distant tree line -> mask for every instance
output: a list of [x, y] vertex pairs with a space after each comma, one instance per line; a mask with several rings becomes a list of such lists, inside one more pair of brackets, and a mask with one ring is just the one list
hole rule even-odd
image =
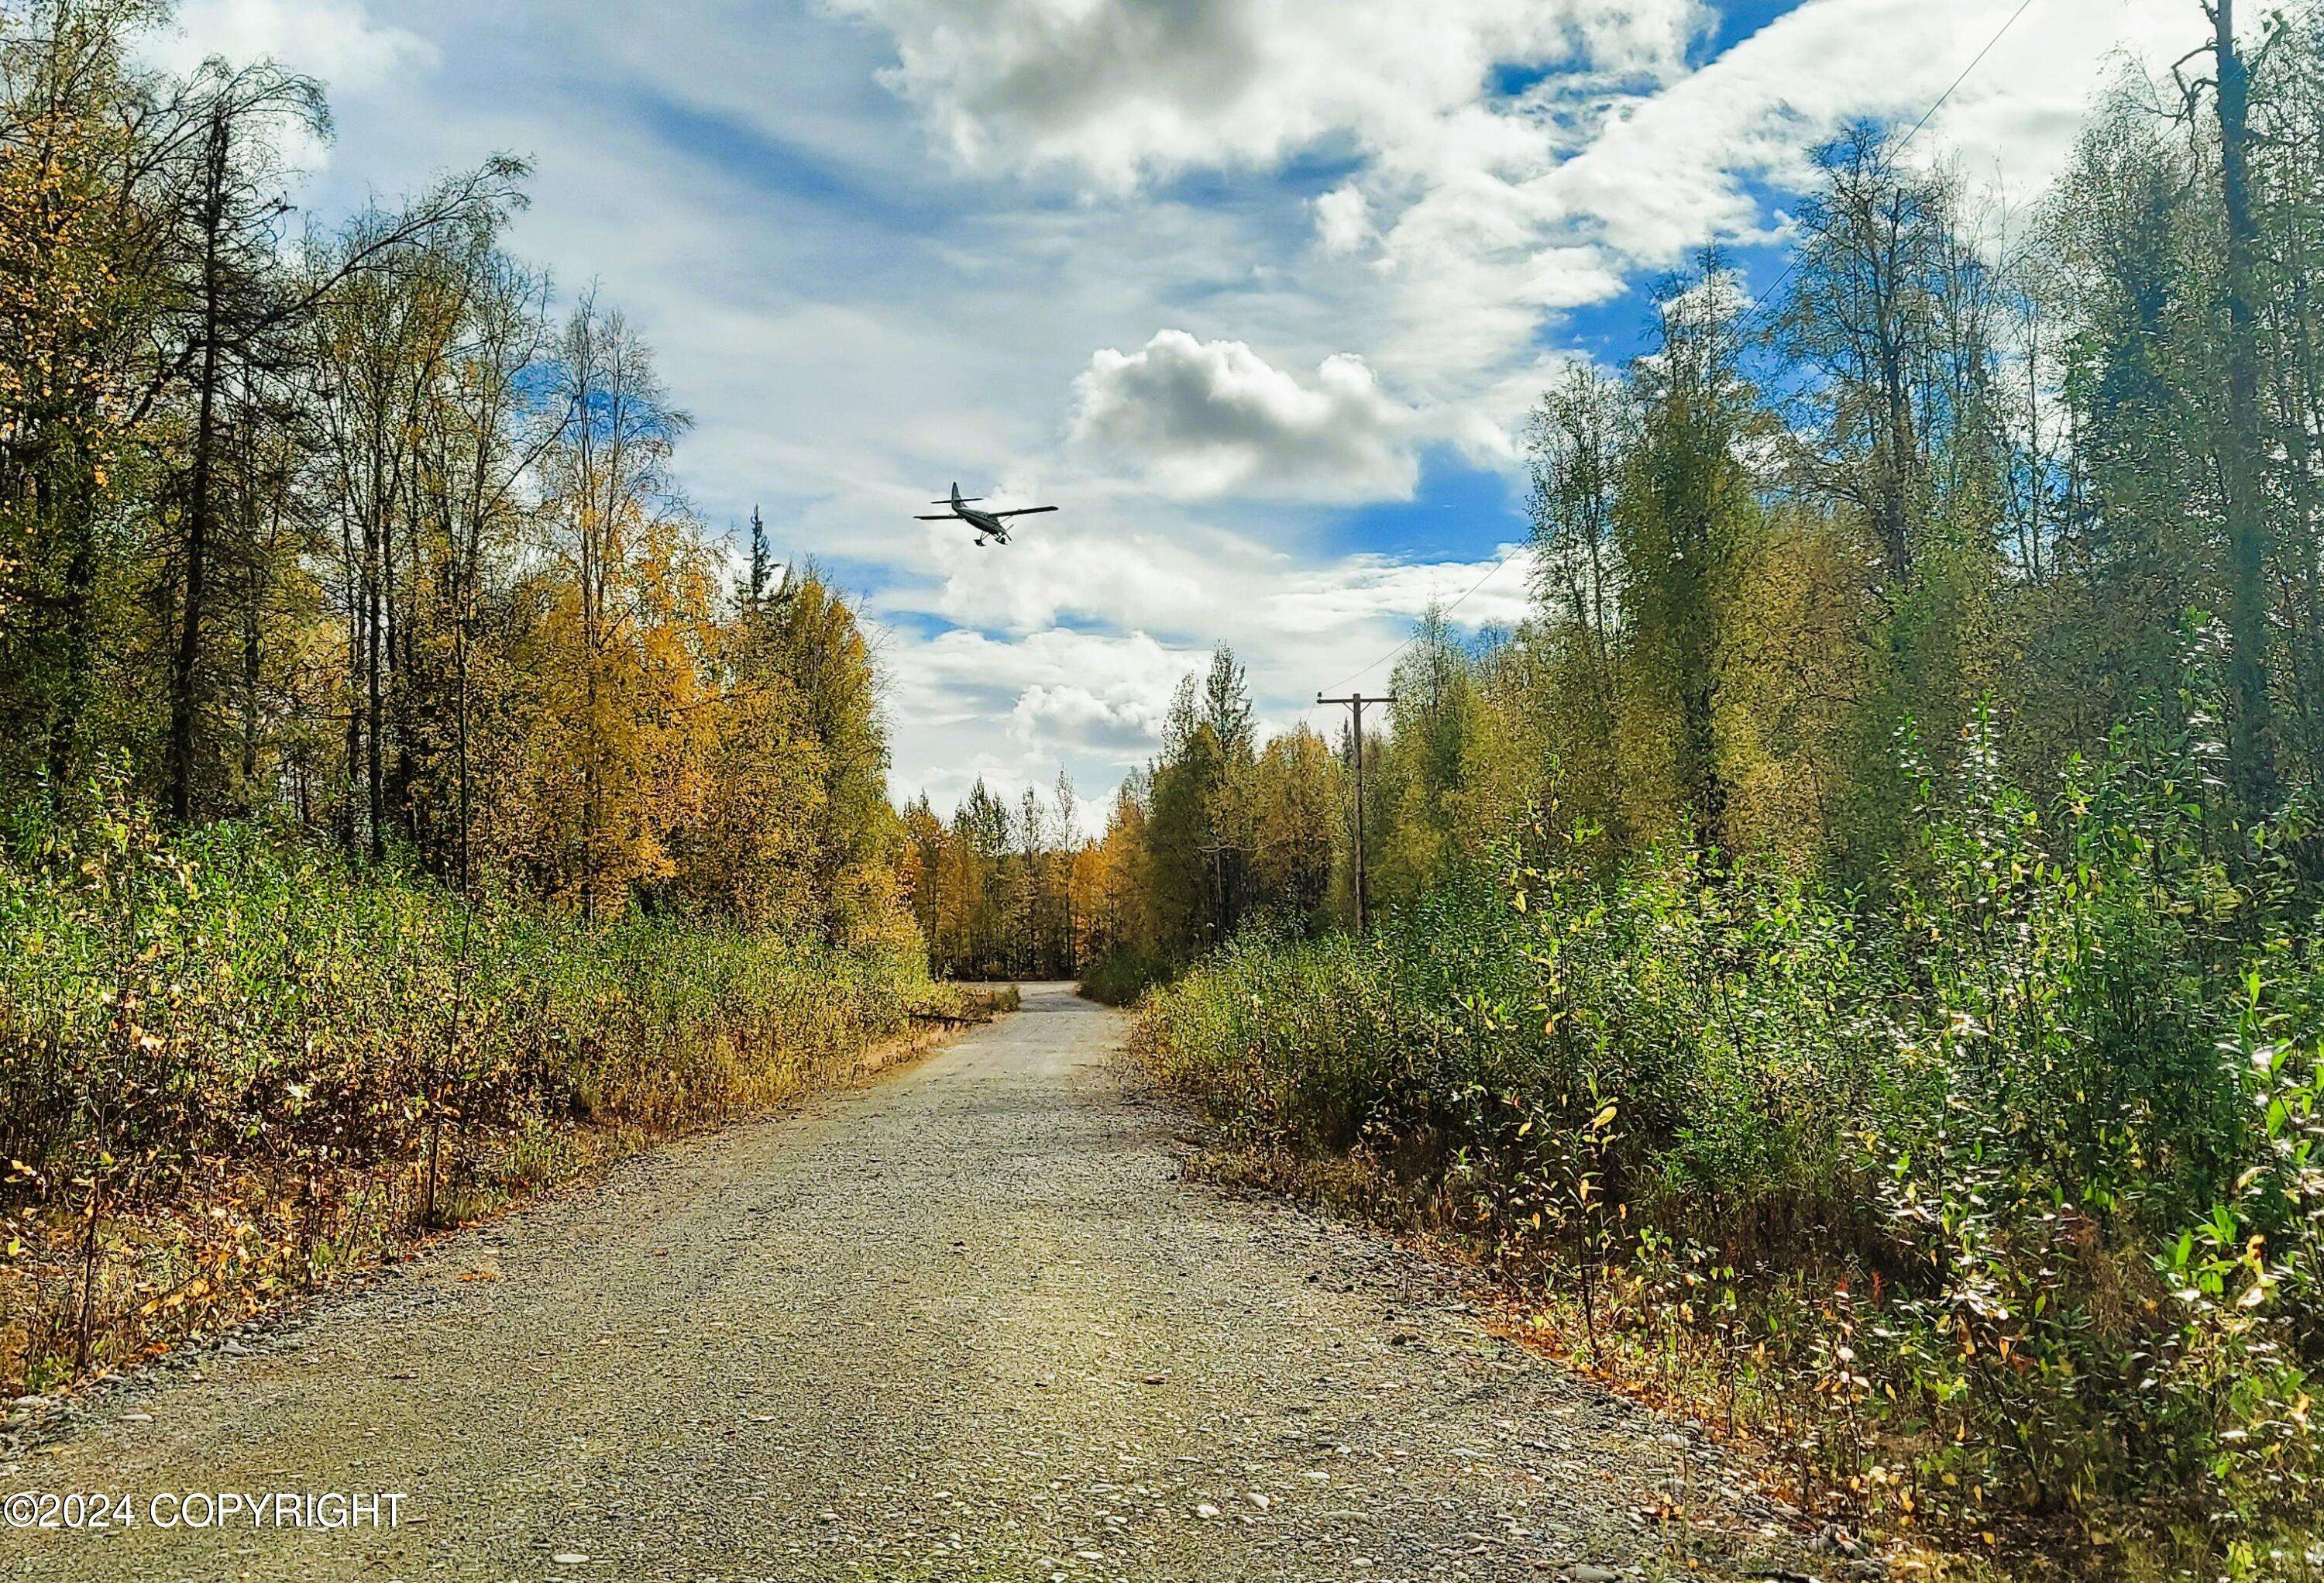
[[948, 823], [936, 817], [925, 796], [907, 806], [905, 883], [935, 964], [955, 976], [1080, 975], [1108, 960], [1157, 966], [1182, 960], [1263, 918], [1302, 931], [1323, 925], [1333, 908], [1333, 832], [1342, 818], [1340, 781], [1323, 737], [1304, 729], [1259, 743], [1245, 675], [1231, 651], [1218, 650], [1205, 676], [1183, 681], [1165, 718], [1161, 753], [1119, 788], [1102, 837], [1079, 830], [1071, 783], [1061, 777], [1053, 802], [1027, 792], [1013, 809], [979, 781]]

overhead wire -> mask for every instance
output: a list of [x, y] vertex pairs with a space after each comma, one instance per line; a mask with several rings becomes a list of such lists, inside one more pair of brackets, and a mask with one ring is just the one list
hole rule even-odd
[[[1885, 159], [1893, 160], [1904, 151], [2032, 5], [2034, 0], [2023, 0], [1934, 102], [1931, 104], [1903, 138], [1886, 153]], [[1738, 327], [1757, 317], [1799, 265], [1801, 255], [1795, 251], [1783, 271], [1755, 298], [1749, 310], [1738, 319]]]
[[[1525, 548], [1522, 541], [1508, 545], [1487, 571], [1442, 611], [1447, 616], [1488, 583]], [[1416, 631], [1378, 659], [1331, 685], [1326, 690], [1333, 690], [1376, 670], [1383, 663], [1398, 656], [1418, 638]]]

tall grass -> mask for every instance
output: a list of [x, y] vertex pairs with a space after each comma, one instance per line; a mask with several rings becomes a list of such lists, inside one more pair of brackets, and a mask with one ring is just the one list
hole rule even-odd
[[870, 1043], [904, 1032], [917, 1013], [960, 1009], [908, 940], [853, 949], [683, 920], [640, 918], [595, 930], [501, 900], [470, 904], [424, 878], [364, 870], [263, 829], [220, 825], [165, 842], [132, 808], [119, 805], [82, 830], [24, 830], [0, 870], [0, 1382], [37, 1389], [209, 1326], [570, 1172], [635, 1139], [778, 1103], [851, 1074]]
[[1582, 861], [1593, 834], [1543, 819], [1512, 847], [1504, 871], [1452, 883], [1363, 941], [1246, 939], [1147, 1003], [1138, 1048], [1166, 1086], [1213, 1116], [1224, 1143], [1264, 1161], [1360, 1160], [1374, 1206], [1451, 1232], [1539, 1291], [1587, 1356], [1673, 1386], [1766, 1432], [1820, 1499], [1902, 1526], [1937, 1521], [1982, 1531], [2000, 1511], [2073, 1518], [2098, 1536], [2140, 1527], [2163, 1557], [2197, 1558], [2212, 1572], [2278, 1577], [2311, 1565], [2320, 1449], [2310, 1412], [2324, 1343], [2323, 989], [2308, 896], [2283, 853], [2305, 836], [2291, 818], [2251, 838], [2222, 835], [2200, 806], [2208, 767], [2186, 736], [2127, 745], [2041, 809], [2001, 775], [1980, 723], [1954, 780], [1922, 787], [1918, 841], [1861, 894], [1791, 873], [1669, 849], [1609, 874]]

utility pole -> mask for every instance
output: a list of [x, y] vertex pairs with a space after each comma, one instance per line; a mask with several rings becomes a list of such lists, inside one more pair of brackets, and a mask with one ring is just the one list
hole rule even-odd
[[1366, 931], [1368, 912], [1363, 801], [1363, 710], [1367, 704], [1391, 704], [1396, 700], [1393, 693], [1368, 698], [1359, 692], [1345, 697], [1329, 698], [1317, 694], [1317, 705], [1348, 705], [1351, 709], [1355, 805], [1354, 835], [1354, 894], [1356, 931], [1360, 939]]

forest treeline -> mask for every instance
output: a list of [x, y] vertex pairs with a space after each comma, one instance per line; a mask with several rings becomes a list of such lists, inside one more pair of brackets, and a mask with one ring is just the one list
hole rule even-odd
[[45, 803], [69, 820], [99, 773], [116, 773], [181, 825], [222, 817], [280, 818], [377, 862], [393, 848], [458, 884], [484, 881], [595, 917], [642, 905], [877, 932], [891, 912], [893, 828], [871, 660], [850, 610], [812, 575], [770, 569], [762, 535], [747, 571], [733, 577], [672, 477], [671, 447], [687, 428], [637, 332], [591, 292], [560, 313], [545, 276], [503, 245], [526, 171], [506, 157], [329, 228], [300, 221], [290, 199], [297, 151], [330, 127], [319, 85], [274, 67], [208, 65], [182, 80], [137, 68], [135, 42], [164, 16], [143, 0], [65, 0], [12, 8], [0, 65], [5, 118], [0, 196], [0, 804]]
[[726, 553], [680, 490], [672, 449], [688, 426], [638, 331], [592, 290], [567, 301], [506, 244], [528, 171], [506, 156], [327, 225], [294, 206], [300, 161], [331, 129], [321, 85], [268, 63], [157, 70], [142, 51], [170, 13], [153, 0], [8, 0], [0, 14], [0, 1382], [32, 1389], [205, 1327], [568, 1171], [631, 1136], [717, 1116], [845, 1075], [865, 1045], [962, 1000], [932, 986], [903, 893], [874, 660], [853, 609], [811, 569], [777, 565], [756, 518], [747, 560]]
[[[1374, 931], [1349, 936], [1350, 741], [1252, 735], [1231, 656], [1183, 695], [1165, 746], [1092, 849], [1120, 880], [1093, 987], [1117, 995], [1176, 970], [1144, 1004], [1138, 1043], [1159, 1078], [1217, 1120], [1221, 1170], [1253, 1173], [1463, 1241], [1534, 1293], [1545, 1335], [1595, 1365], [1766, 1439], [1793, 1467], [1802, 1498], [1849, 1526], [2075, 1538], [2094, 1576], [2312, 1577], [2324, 1453], [2310, 1412], [2324, 1360], [2324, 967], [2314, 949], [2324, 859], [2312, 832], [2324, 743], [2324, 324], [2314, 281], [2324, 234], [2324, 13], [2304, 5], [2234, 28], [2226, 5], [2188, 10], [2190, 59], [2161, 79], [2127, 69], [2095, 105], [2056, 190], [2031, 203], [1985, 193], [1934, 145], [1860, 125], [1818, 149], [1781, 274], [1757, 299], [1716, 252], [1663, 283], [1628, 368], [1570, 367], [1544, 393], [1528, 428], [1533, 585], [1526, 620], [1471, 640], [1434, 614], [1394, 663], [1387, 730], [1363, 746]], [[1286, 845], [1268, 810], [1326, 808]]]
[[1336, 829], [1345, 821], [1339, 773], [1322, 737], [1306, 731], [1276, 735], [1261, 744], [1243, 670], [1230, 651], [1219, 651], [1204, 675], [1182, 683], [1165, 718], [1160, 755], [1118, 788], [1102, 839], [1083, 834], [1071, 781], [1061, 777], [1052, 801], [1028, 792], [1012, 806], [978, 781], [948, 822], [936, 818], [925, 795], [905, 807], [904, 882], [934, 961], [957, 976], [1089, 976], [1091, 986], [1141, 987], [1162, 970], [1229, 938], [1246, 918], [1279, 914], [1317, 925], [1332, 915]]

